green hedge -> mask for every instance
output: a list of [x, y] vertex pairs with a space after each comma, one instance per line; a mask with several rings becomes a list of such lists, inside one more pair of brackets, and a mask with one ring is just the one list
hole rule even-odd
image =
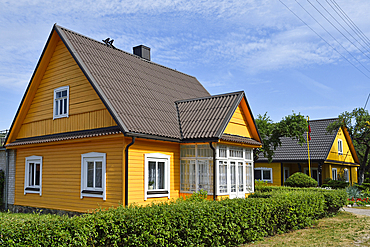
[[[286, 232], [292, 229], [299, 229], [312, 225], [313, 221], [324, 216], [330, 211], [338, 210], [340, 205], [344, 205], [339, 191], [295, 190], [287, 190], [281, 189], [274, 192], [270, 198], [253, 198], [216, 201], [198, 200], [179, 200], [175, 202], [155, 204], [145, 207], [136, 206], [112, 208], [105, 211], [97, 211], [93, 213], [69, 218], [65, 216], [29, 214], [14, 214], [6, 213], [0, 214], [0, 246], [11, 246], [166, 246], [234, 246], [253, 241], [278, 233]], [[332, 206], [328, 207], [329, 200]]]

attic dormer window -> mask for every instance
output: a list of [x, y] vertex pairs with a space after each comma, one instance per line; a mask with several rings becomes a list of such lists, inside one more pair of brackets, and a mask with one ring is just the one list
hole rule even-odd
[[65, 117], [68, 117], [69, 109], [69, 86], [63, 86], [65, 87], [61, 87], [54, 90], [54, 112], [53, 119]]

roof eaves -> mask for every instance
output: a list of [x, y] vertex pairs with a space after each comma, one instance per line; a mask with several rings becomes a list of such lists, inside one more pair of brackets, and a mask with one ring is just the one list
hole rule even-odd
[[111, 115], [119, 126], [124, 134], [128, 132], [129, 130], [124, 124], [122, 120], [117, 113], [109, 100], [105, 95], [93, 76], [90, 72], [87, 67], [83, 62], [81, 58], [69, 40], [65, 35], [64, 32], [61, 27], [55, 24], [54, 28], [58, 34], [76, 62], [98, 95], [110, 113]]
[[181, 140], [177, 138], [175, 138], [160, 136], [156, 135], [148, 134], [133, 132], [127, 132], [125, 135], [125, 136], [132, 137], [142, 138], [156, 140], [164, 141], [177, 142], [181, 142]]

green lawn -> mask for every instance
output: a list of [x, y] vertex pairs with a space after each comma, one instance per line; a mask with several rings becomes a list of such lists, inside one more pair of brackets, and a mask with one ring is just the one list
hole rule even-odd
[[346, 212], [340, 212], [337, 216], [329, 218], [325, 218], [317, 221], [312, 228], [299, 230], [267, 238], [265, 240], [243, 246], [319, 246], [370, 246], [370, 217], [357, 215]]

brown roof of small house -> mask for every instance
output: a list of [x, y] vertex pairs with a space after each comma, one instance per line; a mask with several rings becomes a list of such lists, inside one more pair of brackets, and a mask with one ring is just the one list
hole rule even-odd
[[242, 92], [231, 93], [200, 98], [177, 101], [176, 104], [178, 110], [180, 129], [183, 139], [206, 138], [215, 138], [219, 139], [240, 102], [245, 93]]
[[255, 145], [259, 146], [263, 144], [251, 138], [228, 134], [224, 134], [221, 136], [221, 140], [224, 141], [239, 143], [246, 144]]

